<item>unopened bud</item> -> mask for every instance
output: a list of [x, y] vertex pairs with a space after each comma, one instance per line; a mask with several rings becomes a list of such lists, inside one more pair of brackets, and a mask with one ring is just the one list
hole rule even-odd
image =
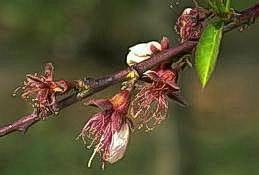
[[143, 61], [150, 58], [150, 57], [153, 53], [151, 47], [155, 47], [157, 50], [161, 51], [161, 47], [160, 43], [159, 43], [155, 41], [150, 41], [152, 42], [138, 44], [128, 49], [130, 50], [130, 51], [127, 56], [127, 63], [130, 67], [131, 66], [135, 64]]

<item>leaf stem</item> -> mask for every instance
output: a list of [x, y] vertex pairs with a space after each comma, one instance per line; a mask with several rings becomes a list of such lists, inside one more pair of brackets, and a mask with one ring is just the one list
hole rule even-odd
[[226, 13], [230, 13], [231, 4], [231, 0], [226, 0], [225, 5], [225, 11]]

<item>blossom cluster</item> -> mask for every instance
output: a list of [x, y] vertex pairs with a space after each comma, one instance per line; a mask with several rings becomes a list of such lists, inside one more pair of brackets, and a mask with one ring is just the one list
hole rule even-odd
[[[86, 145], [88, 140], [91, 140], [89, 148], [94, 145], [94, 150], [88, 164], [89, 168], [93, 159], [96, 154], [100, 154], [103, 164], [108, 163], [112, 164], [123, 158], [132, 132], [134, 127], [138, 129], [144, 128], [148, 131], [153, 130], [155, 126], [159, 124], [166, 118], [168, 111], [168, 98], [172, 99], [183, 106], [187, 104], [180, 95], [180, 88], [177, 81], [181, 71], [185, 64], [183, 60], [172, 67], [173, 62], [169, 61], [162, 64], [150, 70], [146, 71], [140, 79], [136, 81], [136, 77], [132, 77], [135, 81], [128, 80], [128, 82], [123, 84], [125, 87], [111, 98], [105, 99], [94, 99], [89, 101], [86, 105], [96, 106], [102, 110], [89, 119], [82, 130], [79, 136]], [[146, 43], [141, 43], [129, 48], [129, 52], [126, 59], [128, 66], [133, 66], [138, 63], [148, 59], [154, 54], [169, 48], [169, 40], [167, 37], [163, 37], [160, 43], [155, 41], [151, 41]], [[137, 95], [132, 95], [134, 90]]]
[[[164, 120], [167, 118], [168, 110], [168, 99], [172, 99], [178, 104], [182, 106], [186, 106], [186, 102], [180, 94], [180, 87], [178, 83], [179, 75], [188, 62], [184, 58], [175, 63], [169, 60], [145, 72], [140, 76], [134, 68], [135, 65], [150, 58], [154, 54], [161, 52], [169, 48], [169, 39], [164, 36], [160, 42], [154, 41], [138, 44], [129, 48], [129, 52], [126, 58], [126, 63], [133, 71], [128, 74], [126, 82], [123, 82], [121, 90], [112, 97], [104, 99], [93, 99], [88, 101], [85, 105], [98, 107], [101, 111], [90, 118], [86, 123], [78, 137], [82, 139], [85, 144], [89, 144], [88, 148], [94, 147], [93, 153], [88, 163], [89, 168], [96, 154], [100, 154], [103, 164], [107, 163], [112, 164], [123, 158], [125, 153], [131, 136], [135, 128], [140, 129], [145, 128], [146, 131], [151, 131]], [[39, 113], [55, 112], [55, 106], [57, 103], [57, 97], [63, 95], [73, 89], [77, 90], [78, 94], [88, 91], [89, 87], [81, 81], [54, 80], [54, 68], [51, 63], [47, 63], [43, 74], [27, 74], [23, 85], [17, 89], [16, 93], [20, 92], [23, 99], [29, 100]], [[200, 26], [195, 24], [195, 20], [200, 19], [201, 15], [194, 9], [186, 9], [180, 17], [177, 24], [180, 32], [181, 41], [196, 39], [200, 33]], [[194, 15], [195, 19], [192, 18]]]
[[[121, 90], [112, 97], [105, 99], [93, 99], [88, 101], [85, 105], [98, 107], [101, 111], [90, 118], [86, 123], [78, 137], [82, 139], [85, 144], [89, 144], [88, 148], [94, 147], [93, 153], [87, 165], [90, 167], [95, 155], [99, 154], [102, 160], [103, 164], [107, 163], [112, 164], [123, 158], [127, 148], [131, 135], [136, 127], [138, 129], [144, 128], [149, 131], [166, 119], [168, 111], [168, 99], [172, 99], [183, 106], [187, 104], [180, 95], [180, 88], [178, 84], [178, 80], [179, 74], [185, 65], [184, 60], [174, 64], [170, 61], [165, 62], [147, 71], [140, 77], [134, 69], [134, 65], [150, 58], [152, 55], [165, 50], [169, 48], [169, 39], [164, 36], [160, 42], [154, 41], [138, 44], [129, 48], [129, 52], [126, 59], [128, 66], [134, 70], [128, 74], [126, 82], [123, 82]], [[54, 113], [58, 97], [65, 94], [73, 89], [77, 90], [79, 93], [89, 88], [81, 81], [54, 80], [54, 66], [50, 63], [46, 63], [43, 74], [27, 74], [23, 85], [14, 92], [16, 95], [19, 91], [22, 98], [30, 102], [39, 114], [45, 114], [49, 112]]]

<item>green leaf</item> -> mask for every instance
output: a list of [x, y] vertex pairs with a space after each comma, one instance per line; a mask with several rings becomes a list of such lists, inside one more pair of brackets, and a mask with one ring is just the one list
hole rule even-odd
[[202, 34], [196, 49], [195, 58], [195, 66], [203, 88], [205, 87], [214, 69], [217, 59], [222, 36], [224, 23], [222, 21], [218, 21], [216, 22], [212, 22], [207, 25]]

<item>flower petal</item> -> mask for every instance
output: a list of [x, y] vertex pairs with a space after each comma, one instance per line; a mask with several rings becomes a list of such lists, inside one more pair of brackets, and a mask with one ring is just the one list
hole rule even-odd
[[44, 77], [45, 77], [47, 81], [52, 81], [53, 80], [54, 68], [52, 64], [51, 63], [47, 63], [45, 66], [45, 73]]
[[47, 102], [47, 99], [49, 91], [48, 89], [42, 89], [44, 90], [40, 90], [37, 95], [37, 97], [36, 97], [39, 103], [44, 104]]
[[147, 71], [144, 73], [144, 75], [152, 80], [152, 81], [157, 82], [163, 82], [163, 81], [158, 75], [155, 71], [149, 71], [151, 70]]
[[176, 81], [166, 81], [167, 86], [168, 85], [175, 90], [180, 90], [179, 84], [178, 86], [175, 82]]
[[161, 43], [161, 50], [164, 50], [169, 48], [169, 39], [167, 37], [163, 37], [160, 43]]
[[126, 122], [121, 128], [120, 130], [115, 132], [112, 136], [112, 140], [108, 150], [109, 150], [109, 152], [106, 156], [105, 154], [104, 160], [112, 164], [123, 158], [124, 155], [128, 144], [130, 132], [130, 128]]
[[85, 105], [98, 107], [99, 108], [102, 110], [107, 110], [112, 108], [113, 107], [111, 102], [107, 99], [91, 99], [93, 100], [89, 100], [86, 104], [85, 102]]
[[180, 95], [172, 93], [167, 94], [168, 97], [173, 100], [179, 105], [183, 107], [189, 106], [188, 105], [188, 104], [184, 97]]
[[155, 41], [150, 41], [152, 42], [145, 43], [141, 43], [129, 48], [130, 51], [127, 56], [127, 63], [130, 67], [131, 66], [135, 64], [143, 61], [149, 58], [154, 52], [161, 51], [161, 47], [160, 43], [159, 43]]

